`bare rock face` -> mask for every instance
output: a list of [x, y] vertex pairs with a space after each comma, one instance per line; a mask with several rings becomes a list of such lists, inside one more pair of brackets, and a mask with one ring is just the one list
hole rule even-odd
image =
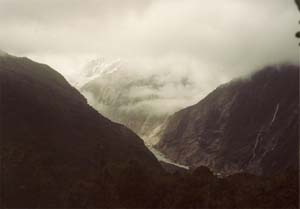
[[[71, 87], [61, 75], [46, 65], [36, 63], [26, 58], [19, 58], [11, 56], [0, 57], [0, 146], [1, 168], [0, 207], [29, 208], [42, 208], [87, 207], [90, 203], [94, 207], [118, 207], [118, 201], [111, 198], [118, 198], [118, 194], [114, 193], [115, 189], [110, 189], [109, 183], [115, 182], [112, 175], [116, 175], [132, 161], [136, 161], [145, 172], [152, 173], [161, 172], [161, 166], [154, 156], [145, 146], [142, 140], [135, 134], [124, 126], [112, 122], [101, 115], [87, 104], [86, 100], [75, 88]], [[94, 198], [91, 194], [99, 194]], [[94, 192], [96, 187], [100, 192]]]
[[197, 104], [182, 110], [171, 116], [167, 123], [166, 128], [162, 134], [160, 143], [155, 147], [168, 157], [178, 163], [194, 167], [198, 167], [203, 165], [212, 168], [215, 172], [219, 172], [225, 175], [240, 172], [247, 172], [266, 175], [283, 171], [289, 167], [298, 168], [299, 137], [298, 133], [299, 105], [299, 71], [297, 66], [287, 65], [268, 67], [254, 74], [250, 78], [235, 80], [219, 87], [202, 100]]

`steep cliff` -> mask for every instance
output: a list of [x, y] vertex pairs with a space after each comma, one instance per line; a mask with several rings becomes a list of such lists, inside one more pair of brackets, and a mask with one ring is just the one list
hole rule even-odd
[[212, 92], [197, 104], [182, 110], [171, 116], [167, 123], [166, 128], [162, 134], [160, 142], [156, 147], [168, 157], [178, 163], [194, 167], [205, 165], [217, 172], [228, 174], [245, 171], [256, 174], [270, 174], [282, 171], [289, 167], [298, 168], [299, 152], [299, 137], [298, 133], [299, 105], [299, 71], [297, 66], [287, 65], [267, 67], [259, 71], [247, 78], [238, 79], [221, 86]]

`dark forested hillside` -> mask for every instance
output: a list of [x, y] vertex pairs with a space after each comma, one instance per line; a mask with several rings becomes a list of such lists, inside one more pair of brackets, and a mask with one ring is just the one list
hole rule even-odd
[[[89, 181], [101, 174], [103, 168], [109, 169], [113, 166], [118, 167], [124, 166], [132, 160], [136, 160], [141, 165], [142, 169], [148, 172], [160, 172], [161, 168], [159, 163], [153, 155], [144, 145], [143, 141], [131, 131], [122, 125], [114, 123], [105, 118], [87, 104], [85, 99], [79, 92], [69, 85], [63, 77], [52, 69], [45, 65], [36, 63], [26, 58], [18, 58], [11, 56], [1, 56], [0, 60], [1, 108], [1, 158], [2, 202], [4, 206], [23, 207], [61, 207], [69, 202], [69, 198], [74, 198], [70, 193], [78, 187], [81, 182]], [[83, 198], [79, 192], [78, 197]]]

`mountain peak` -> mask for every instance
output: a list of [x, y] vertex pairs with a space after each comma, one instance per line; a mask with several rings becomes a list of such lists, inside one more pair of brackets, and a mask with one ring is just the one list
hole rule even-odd
[[86, 63], [88, 64], [84, 67], [84, 72], [83, 72], [87, 78], [88, 77], [97, 76], [103, 74], [110, 74], [120, 70], [124, 64], [124, 62], [120, 59], [112, 60], [102, 57], [91, 60], [90, 62]]

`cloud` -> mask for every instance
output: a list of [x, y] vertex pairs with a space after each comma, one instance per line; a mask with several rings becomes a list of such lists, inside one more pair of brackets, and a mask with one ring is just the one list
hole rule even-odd
[[99, 55], [106, 57], [123, 58], [137, 65], [140, 71], [151, 69], [155, 71], [164, 71], [174, 75], [178, 74], [189, 73], [190, 79], [201, 82], [203, 88], [214, 88], [218, 83], [226, 81], [231, 78], [248, 73], [265, 65], [284, 62], [298, 63], [298, 54], [297, 41], [294, 37], [299, 17], [293, 0], [212, 0], [208, 1], [192, 0], [60, 0], [28, 0], [24, 1], [16, 0], [0, 0], [0, 47], [5, 50], [14, 54], [31, 57], [39, 61], [45, 62], [56, 68], [72, 80], [76, 80], [77, 72], [83, 65], [89, 57]]

